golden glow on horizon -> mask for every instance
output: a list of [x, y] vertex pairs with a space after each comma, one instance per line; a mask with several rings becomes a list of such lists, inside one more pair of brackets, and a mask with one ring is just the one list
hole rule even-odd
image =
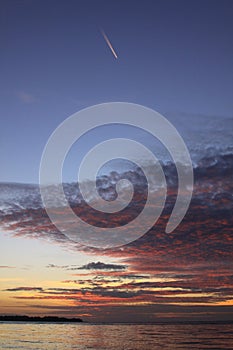
[[[136, 307], [140, 308], [142, 314], [146, 313], [150, 314], [153, 307], [165, 305], [169, 307], [174, 306], [193, 307], [197, 306], [206, 307], [233, 307], [233, 295], [222, 295], [221, 293], [205, 292], [205, 284], [201, 292], [203, 274], [193, 274], [193, 278], [186, 279], [184, 275], [176, 272], [176, 265], [167, 272], [159, 272], [145, 273], [131, 266], [125, 270], [79, 270], [80, 266], [87, 264], [91, 261], [118, 264], [125, 264], [121, 256], [117, 258], [82, 253], [65, 251], [60, 247], [36, 240], [20, 239], [2, 235], [0, 239], [0, 245], [5, 247], [0, 263], [0, 275], [0, 314], [19, 314], [42, 315], [54, 314], [59, 315], [74, 316], [89, 315], [85, 317], [98, 320], [97, 314], [101, 316], [108, 315], [107, 309]], [[224, 276], [224, 271], [220, 270], [219, 275]], [[200, 289], [195, 292], [197, 282]], [[73, 266], [79, 271], [74, 274]], [[19, 240], [23, 249], [19, 249]], [[165, 309], [164, 318], [168, 311]], [[208, 278], [212, 277], [210, 272]]]
[[216, 302], [216, 305], [222, 306], [220, 305], [225, 306], [233, 306], [233, 298], [231, 299], [230, 299], [222, 301]]

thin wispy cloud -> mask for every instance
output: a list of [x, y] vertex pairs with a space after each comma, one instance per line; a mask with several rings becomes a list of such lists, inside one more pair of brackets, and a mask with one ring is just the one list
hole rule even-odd
[[60, 265], [52, 264], [53, 263], [49, 264], [45, 267], [50, 268], [66, 269], [69, 268], [69, 265]]
[[37, 101], [37, 98], [31, 94], [25, 91], [19, 91], [18, 90], [17, 95], [20, 101], [26, 104], [30, 104]]
[[17, 287], [15, 288], [11, 288], [5, 289], [5, 291], [12, 292], [19, 292], [23, 291], [21, 292], [27, 291], [25, 292], [33, 291], [42, 292], [43, 290], [43, 288], [39, 287]]

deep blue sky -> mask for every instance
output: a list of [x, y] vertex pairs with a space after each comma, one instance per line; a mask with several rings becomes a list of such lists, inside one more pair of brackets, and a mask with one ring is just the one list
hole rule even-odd
[[[40, 157], [44, 146], [49, 136], [58, 124], [80, 109], [102, 102], [119, 101], [134, 102], [153, 108], [168, 117], [181, 112], [185, 113], [192, 123], [194, 114], [219, 118], [232, 117], [233, 103], [232, 95], [233, 87], [233, 47], [232, 43], [233, 31], [233, 2], [229, 0], [162, 1], [59, 1], [1, 0], [0, 7], [1, 78], [0, 83], [1, 94], [0, 108], [1, 124], [0, 143], [1, 181], [37, 182]], [[115, 61], [100, 32], [101, 27], [107, 33], [120, 58]]]

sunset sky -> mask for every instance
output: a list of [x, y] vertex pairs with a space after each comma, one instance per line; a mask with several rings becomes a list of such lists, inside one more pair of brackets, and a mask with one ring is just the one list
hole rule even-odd
[[[232, 22], [233, 2], [225, 0], [97, 1], [58, 1], [2, 0], [0, 6], [1, 76], [0, 116], [1, 120], [0, 151], [1, 172], [0, 179], [0, 314], [79, 316], [87, 321], [102, 322], [149, 322], [177, 320], [233, 320], [233, 201], [232, 197], [233, 135], [233, 67]], [[140, 239], [124, 246], [105, 250], [85, 246], [71, 241], [51, 224], [43, 208], [38, 203], [38, 183], [40, 159], [47, 140], [56, 127], [70, 115], [86, 107], [110, 101], [132, 102], [155, 109], [173, 123], [187, 144], [194, 166], [194, 190], [192, 202], [184, 219], [172, 234], [165, 234], [165, 228], [176, 194], [176, 174], [160, 146], [147, 133], [128, 127], [104, 127], [84, 136], [68, 155], [63, 174], [65, 182], [75, 182], [80, 161], [89, 149], [99, 142], [116, 136], [133, 138], [149, 147], [166, 165], [166, 177], [171, 176], [166, 207], [156, 225]], [[145, 203], [139, 190], [134, 197], [136, 203], [112, 220], [117, 224], [133, 216]], [[84, 206], [75, 206], [74, 210], [91, 222], [106, 223], [106, 216], [97, 217]], [[119, 56], [116, 60], [102, 34], [103, 29]], [[119, 163], [114, 171], [126, 172], [128, 168]]]

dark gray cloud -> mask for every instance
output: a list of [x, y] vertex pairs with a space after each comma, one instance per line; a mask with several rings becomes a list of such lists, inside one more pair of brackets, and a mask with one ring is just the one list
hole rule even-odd
[[100, 262], [93, 262], [86, 264], [82, 266], [74, 265], [63, 265], [49, 264], [45, 267], [50, 268], [55, 268], [69, 270], [107, 270], [122, 271], [126, 269], [126, 267], [125, 265], [113, 264], [108, 264], [98, 261]]
[[37, 291], [42, 292], [43, 290], [43, 288], [39, 287], [17, 287], [15, 288], [9, 288], [4, 290], [7, 291], [12, 292], [25, 291]]
[[119, 270], [121, 271], [126, 269], [126, 267], [125, 265], [113, 264], [108, 264], [101, 262], [91, 262], [76, 269], [81, 270]]

